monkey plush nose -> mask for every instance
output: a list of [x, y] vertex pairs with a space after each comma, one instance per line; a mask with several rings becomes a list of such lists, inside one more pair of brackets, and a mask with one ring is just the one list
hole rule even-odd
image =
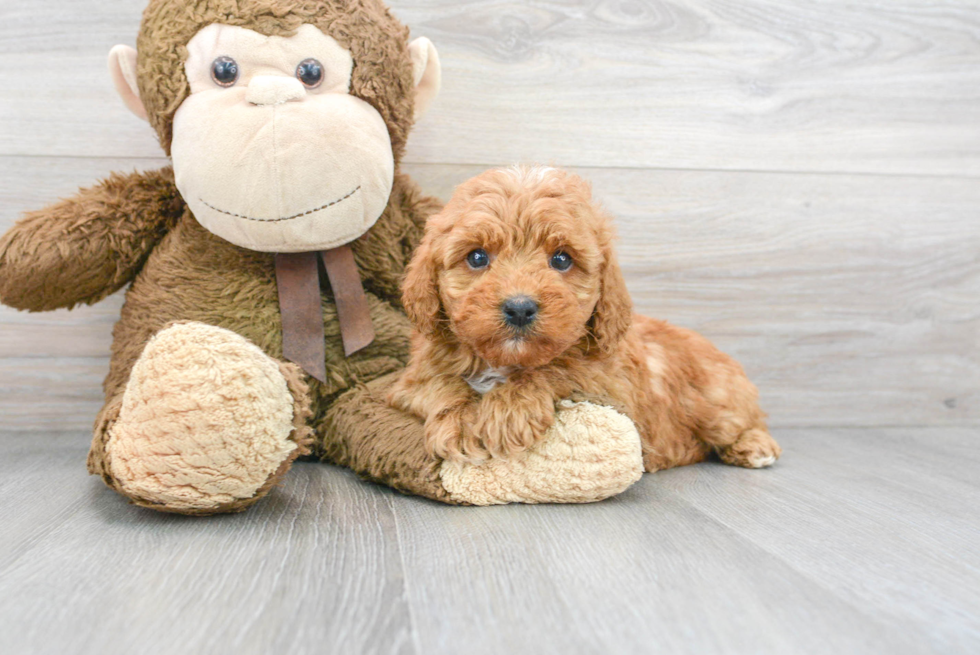
[[517, 328], [524, 328], [533, 323], [536, 319], [539, 307], [535, 301], [526, 296], [517, 296], [506, 300], [502, 307], [505, 321], [508, 325]]
[[306, 95], [306, 91], [302, 83], [296, 78], [281, 76], [257, 76], [250, 81], [246, 94], [246, 100], [252, 104], [262, 106], [271, 106], [283, 104], [290, 101], [302, 99]]

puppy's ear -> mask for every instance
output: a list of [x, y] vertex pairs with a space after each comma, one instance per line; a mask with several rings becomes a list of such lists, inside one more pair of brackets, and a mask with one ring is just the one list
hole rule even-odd
[[598, 347], [603, 354], [612, 354], [632, 324], [632, 302], [615, 255], [610, 245], [605, 250], [605, 260], [601, 277], [601, 293], [592, 317], [592, 331]]
[[408, 317], [415, 327], [424, 335], [433, 335], [436, 331], [441, 311], [441, 305], [438, 293], [438, 274], [432, 246], [432, 234], [427, 234], [416, 250], [407, 268], [403, 288], [402, 301]]

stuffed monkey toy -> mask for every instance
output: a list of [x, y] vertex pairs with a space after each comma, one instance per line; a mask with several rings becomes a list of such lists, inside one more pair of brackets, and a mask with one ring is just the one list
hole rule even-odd
[[103, 407], [96, 420], [88, 469], [135, 504], [163, 511], [202, 515], [243, 510], [267, 494], [299, 456], [313, 455], [400, 490], [449, 503], [578, 502], [600, 500], [628, 488], [642, 473], [639, 438], [630, 420], [608, 408], [585, 402], [566, 402], [549, 438], [513, 461], [493, 461], [483, 466], [451, 465], [425, 453], [420, 421], [385, 406], [385, 394], [408, 357], [409, 325], [400, 302], [400, 282], [428, 216], [441, 208], [398, 169], [410, 128], [440, 90], [440, 66], [435, 48], [424, 37], [413, 41], [380, 0], [150, 0], [135, 49], [119, 46], [110, 53], [110, 72], [126, 105], [155, 129], [173, 167], [112, 177], [46, 209], [28, 213], [0, 241], [0, 301], [19, 310], [42, 311], [95, 303], [129, 284], [114, 338]]

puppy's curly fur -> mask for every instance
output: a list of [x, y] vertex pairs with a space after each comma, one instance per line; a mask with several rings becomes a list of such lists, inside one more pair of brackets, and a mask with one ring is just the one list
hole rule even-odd
[[[391, 405], [425, 419], [426, 445], [432, 454], [445, 459], [477, 463], [489, 457], [504, 457], [534, 445], [553, 423], [556, 401], [568, 398], [589, 399], [618, 408], [634, 420], [641, 435], [647, 472], [701, 461], [714, 450], [725, 463], [754, 468], [771, 465], [782, 452], [768, 432], [757, 399], [757, 391], [738, 364], [696, 333], [632, 313], [632, 304], [613, 250], [611, 218], [593, 201], [590, 185], [577, 176], [557, 169], [516, 167], [489, 171], [461, 185], [444, 210], [429, 219], [423, 239], [407, 271], [402, 301], [415, 327], [410, 364], [388, 397]], [[507, 317], [508, 301], [523, 300], [525, 324]]]

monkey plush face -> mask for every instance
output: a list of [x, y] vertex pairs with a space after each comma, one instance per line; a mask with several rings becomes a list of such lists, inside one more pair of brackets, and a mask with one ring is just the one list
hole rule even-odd
[[[208, 23], [178, 47], [182, 71], [161, 79], [178, 87], [172, 99], [158, 89], [167, 87], [147, 81], [146, 69], [158, 74], [161, 55], [176, 52], [170, 43], [145, 56], [120, 46], [114, 49], [109, 61], [118, 87], [129, 107], [155, 124], [172, 156], [177, 187], [200, 224], [213, 233], [241, 247], [266, 252], [302, 252], [334, 248], [357, 239], [375, 224], [388, 204], [397, 160], [412, 117], [397, 114], [414, 101], [415, 116], [434, 97], [439, 82], [438, 57], [425, 38], [409, 44], [401, 31], [388, 30], [385, 43], [373, 33], [353, 40], [350, 31], [379, 21], [377, 16], [358, 17], [352, 10], [331, 21], [320, 16], [286, 15], [284, 24], [270, 23], [269, 15], [255, 1], [242, 3], [260, 8], [250, 29], [247, 15], [237, 17], [238, 24]], [[355, 74], [371, 67], [356, 60], [359, 53], [376, 65], [386, 54], [396, 75], [390, 79], [358, 80]], [[388, 82], [393, 97], [378, 97], [358, 90], [383, 88]], [[328, 14], [346, 6], [344, 1], [320, 4]], [[354, 52], [358, 48], [376, 48], [375, 52]], [[392, 21], [386, 10], [380, 17]], [[406, 91], [415, 95], [404, 101]]]
[[185, 68], [191, 92], [174, 116], [172, 154], [177, 187], [203, 227], [237, 245], [259, 251], [292, 252], [328, 249], [353, 241], [374, 225], [388, 203], [394, 176], [394, 159], [385, 121], [371, 105], [350, 94], [353, 60], [350, 52], [312, 25], [303, 25], [293, 37], [265, 36], [238, 26], [210, 25], [190, 40]]

